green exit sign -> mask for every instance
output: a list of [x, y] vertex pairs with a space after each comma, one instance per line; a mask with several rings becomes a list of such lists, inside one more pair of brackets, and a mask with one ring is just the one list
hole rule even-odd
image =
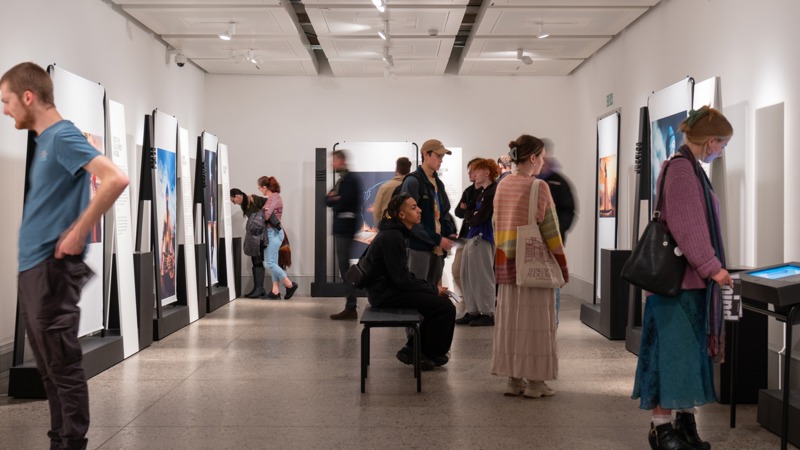
[[608, 107], [612, 106], [614, 102], [613, 97], [613, 93], [609, 93], [606, 97], [606, 106]]

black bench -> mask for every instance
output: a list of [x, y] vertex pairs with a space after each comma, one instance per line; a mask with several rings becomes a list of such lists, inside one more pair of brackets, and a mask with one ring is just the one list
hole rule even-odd
[[412, 330], [414, 346], [413, 352], [414, 374], [417, 381], [417, 392], [421, 392], [421, 349], [420, 324], [423, 318], [416, 309], [391, 309], [373, 308], [368, 306], [361, 315], [360, 322], [364, 326], [361, 336], [361, 393], [365, 393], [365, 385], [370, 357], [370, 329], [380, 327], [402, 327]]

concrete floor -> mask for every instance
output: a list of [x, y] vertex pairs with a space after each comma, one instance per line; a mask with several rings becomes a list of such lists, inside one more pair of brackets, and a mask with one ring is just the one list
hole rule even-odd
[[[560, 378], [549, 384], [558, 392], [554, 397], [537, 399], [503, 397], [506, 380], [489, 374], [492, 328], [457, 327], [449, 365], [422, 374], [422, 393], [416, 393], [412, 367], [400, 364], [393, 356], [406, 340], [400, 329], [374, 329], [372, 333], [372, 358], [366, 394], [359, 393], [359, 339], [361, 327], [357, 322], [333, 322], [327, 316], [342, 309], [343, 299], [296, 298], [289, 301], [237, 300], [135, 355], [90, 380], [92, 424], [88, 435], [90, 448], [111, 449], [376, 449], [412, 448], [463, 449], [646, 449], [650, 417], [630, 396], [637, 358], [625, 350], [623, 341], [610, 341], [579, 322], [580, 301], [563, 297], [559, 332]], [[713, 404], [702, 407], [698, 416], [700, 435], [718, 449], [778, 449], [780, 439], [757, 424], [755, 405], [739, 405], [737, 429], [728, 428], [728, 405]], [[44, 449], [49, 445], [45, 434], [49, 418], [46, 402], [8, 398], [7, 378], [0, 381], [0, 449]]]

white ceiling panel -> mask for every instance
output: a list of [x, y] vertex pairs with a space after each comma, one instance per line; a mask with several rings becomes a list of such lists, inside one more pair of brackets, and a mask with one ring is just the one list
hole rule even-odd
[[491, 59], [516, 57], [516, 49], [523, 49], [524, 54], [535, 59], [562, 59], [577, 58], [586, 59], [608, 42], [611, 38], [554, 38], [542, 39], [521, 38], [475, 38], [465, 50], [463, 59], [479, 59], [484, 58]]
[[[382, 61], [374, 61], [339, 60], [329, 62], [335, 76], [351, 77], [372, 76], [387, 76], [387, 69]], [[406, 60], [402, 61], [396, 61], [394, 67], [388, 68], [388, 75], [401, 76], [434, 76], [443, 75], [447, 64], [447, 60], [415, 60], [411, 61]]]
[[492, 6], [502, 7], [503, 6], [543, 7], [633, 7], [642, 6], [651, 7], [657, 4], [661, 0], [491, 0]]
[[221, 60], [197, 58], [192, 60], [209, 73], [226, 74], [278, 75], [283, 76], [296, 76], [317, 75], [317, 71], [311, 62], [272, 60], [263, 62], [259, 64], [254, 64], [246, 62], [233, 63], [226, 59]]
[[[453, 38], [405, 38], [403, 39], [391, 39], [389, 46], [389, 53], [396, 59], [448, 59], [452, 48]], [[385, 42], [379, 38], [364, 38], [356, 39], [350, 38], [320, 37], [320, 42], [329, 60], [340, 59], [352, 59], [361, 58], [381, 60]]]
[[526, 65], [519, 61], [500, 61], [466, 60], [462, 63], [458, 73], [462, 75], [497, 76], [507, 76], [511, 75], [528, 76], [564, 76], [570, 73], [584, 61], [580, 59], [575, 60], [534, 60], [531, 65]]
[[477, 27], [475, 36], [501, 36], [518, 35], [537, 36], [540, 26], [553, 37], [564, 36], [595, 36], [599, 35], [612, 36], [617, 34], [645, 12], [648, 8], [543, 8], [539, 9], [505, 8], [499, 8], [494, 7], [486, 10], [485, 14]]
[[319, 36], [328, 35], [347, 36], [376, 35], [379, 30], [383, 30], [384, 20], [388, 20], [389, 26], [389, 31], [392, 36], [411, 36], [428, 35], [430, 29], [435, 29], [439, 35], [455, 35], [459, 30], [466, 8], [449, 8], [433, 7], [421, 9], [417, 8], [392, 8], [390, 14], [381, 14], [375, 7], [354, 9], [330, 8], [315, 8], [308, 6], [307, 13], [313, 26]]
[[314, 58], [308, 47], [294, 38], [265, 38], [241, 37], [235, 41], [224, 41], [217, 38], [205, 38], [201, 39], [177, 37], [165, 37], [166, 42], [175, 48], [179, 49], [188, 57], [192, 59], [199, 58], [224, 58], [229, 56], [233, 53], [244, 51], [250, 49], [266, 58], [272, 58], [285, 59], [290, 58], [308, 60]]
[[281, 4], [281, 0], [112, 0], [113, 3], [120, 5], [143, 5], [167, 7], [172, 6], [194, 6], [207, 5], [227, 7], [232, 6], [250, 5], [265, 6], [277, 6]]
[[[388, 0], [389, 10], [397, 7], [404, 6], [453, 6], [462, 5], [466, 6], [470, 0]], [[370, 7], [375, 9], [371, 0], [302, 0], [307, 7], [321, 7], [334, 6], [339, 7], [343, 6], [364, 7]]]
[[235, 36], [256, 34], [261, 35], [298, 35], [298, 30], [292, 18], [283, 7], [247, 7], [225, 8], [220, 7], [206, 8], [191, 8], [140, 6], [125, 7], [125, 11], [159, 35], [202, 35], [215, 36], [227, 30], [229, 23], [235, 22]]

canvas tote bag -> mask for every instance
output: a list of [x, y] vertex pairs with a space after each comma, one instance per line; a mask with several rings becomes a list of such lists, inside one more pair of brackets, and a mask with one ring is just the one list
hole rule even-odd
[[565, 284], [561, 269], [555, 258], [547, 247], [541, 235], [536, 218], [538, 191], [539, 186], [543, 181], [535, 179], [531, 187], [529, 206], [528, 224], [517, 227], [516, 252], [516, 282], [519, 287], [559, 288]]

